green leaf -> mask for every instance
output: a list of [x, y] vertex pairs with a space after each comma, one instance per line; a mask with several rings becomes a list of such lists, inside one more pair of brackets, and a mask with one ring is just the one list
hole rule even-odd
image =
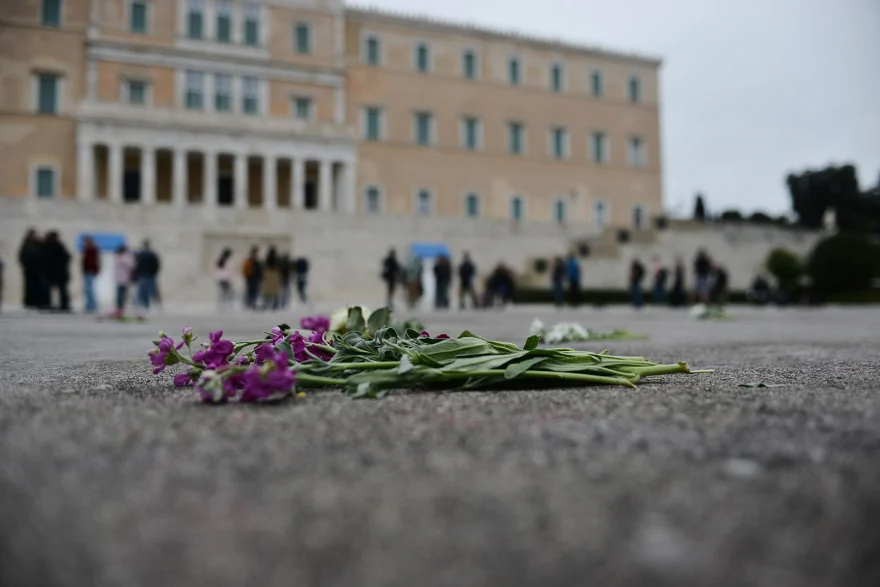
[[548, 360], [546, 357], [535, 357], [523, 361], [510, 364], [505, 370], [504, 376], [507, 380], [515, 378], [521, 375], [535, 366]]
[[531, 350], [535, 349], [539, 346], [540, 340], [540, 336], [534, 335], [528, 338], [523, 346], [523, 350]]
[[362, 309], [358, 306], [349, 308], [347, 320], [345, 328], [348, 332], [363, 333], [365, 329], [365, 322], [363, 316]]
[[508, 363], [524, 356], [526, 352], [522, 351], [517, 355], [498, 355], [467, 357], [456, 359], [446, 364], [442, 367], [442, 371], [453, 372], [476, 372], [500, 368]]
[[747, 383], [742, 383], [738, 385], [739, 387], [752, 388], [773, 388], [786, 386], [788, 384], [769, 384], [761, 382], [745, 382]]
[[391, 313], [390, 308], [384, 307], [373, 312], [370, 316], [367, 322], [367, 333], [373, 335], [378, 332], [381, 328], [389, 325]]
[[284, 352], [288, 357], [289, 361], [294, 359], [294, 352], [289, 342], [284, 341], [275, 345], [275, 349], [279, 351]]
[[413, 369], [413, 364], [408, 355], [403, 355], [400, 359], [400, 364], [397, 370], [398, 374], [404, 374]]

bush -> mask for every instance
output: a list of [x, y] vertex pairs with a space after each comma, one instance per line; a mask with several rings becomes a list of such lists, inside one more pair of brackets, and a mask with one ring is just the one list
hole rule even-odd
[[870, 291], [873, 278], [877, 276], [880, 268], [880, 248], [865, 236], [842, 233], [827, 238], [819, 242], [811, 253], [807, 269], [813, 281], [814, 290], [821, 299], [828, 299], [851, 293]]
[[775, 224], [776, 220], [766, 214], [762, 212], [754, 212], [750, 217], [749, 215], [748, 221], [753, 224], [768, 225]]
[[742, 214], [737, 210], [727, 210], [722, 212], [718, 219], [723, 222], [742, 222], [744, 218]]
[[803, 274], [805, 269], [801, 260], [795, 253], [783, 248], [775, 248], [769, 253], [765, 263], [767, 269], [785, 289], [790, 289]]

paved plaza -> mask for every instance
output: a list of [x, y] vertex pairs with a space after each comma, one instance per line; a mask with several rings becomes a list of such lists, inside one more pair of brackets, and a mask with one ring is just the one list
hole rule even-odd
[[[431, 333], [471, 330], [488, 337], [522, 342], [535, 315], [546, 322], [571, 318], [599, 329], [623, 328], [651, 335], [648, 341], [577, 345], [717, 370], [713, 374], [656, 378], [633, 389], [601, 387], [540, 391], [395, 394], [381, 401], [353, 400], [329, 390], [276, 406], [203, 406], [193, 392], [173, 388], [170, 375], [153, 377], [145, 354], [158, 329], [175, 334], [186, 324], [203, 334], [221, 326], [232, 339], [251, 338], [279, 322], [296, 323], [297, 314], [166, 312], [143, 324], [100, 323], [81, 316], [0, 314], [0, 586], [342, 586], [346, 587], [703, 586], [809, 587], [879, 585], [880, 573], [880, 309], [735, 309], [736, 322], [698, 322], [682, 311], [618, 308], [560, 311], [518, 308], [506, 311], [422, 315]], [[768, 388], [740, 387], [749, 381], [785, 385]]]

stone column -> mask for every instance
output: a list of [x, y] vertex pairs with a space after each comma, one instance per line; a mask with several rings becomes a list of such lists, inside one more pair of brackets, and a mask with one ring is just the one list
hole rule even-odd
[[247, 179], [248, 168], [246, 154], [240, 153], [234, 154], [234, 203], [236, 208], [243, 209], [248, 208]]
[[217, 154], [212, 151], [205, 151], [203, 154], [203, 193], [202, 205], [208, 207], [217, 207]]
[[305, 161], [301, 158], [293, 158], [291, 166], [291, 205], [294, 210], [303, 210], [305, 207], [304, 186], [305, 180]]
[[320, 160], [319, 176], [318, 207], [320, 211], [328, 211], [332, 210], [332, 162], [329, 160]]
[[80, 143], [78, 146], [77, 171], [78, 184], [77, 191], [77, 196], [79, 200], [84, 202], [91, 201], [95, 198], [95, 185], [94, 181], [95, 173], [94, 145], [87, 143]]
[[273, 211], [277, 209], [277, 179], [276, 168], [277, 164], [275, 156], [270, 155], [263, 158], [262, 175], [262, 205], [265, 210]]
[[183, 206], [188, 203], [187, 150], [175, 150], [173, 154], [173, 158], [172, 181], [173, 185], [172, 190], [172, 204], [176, 206]]
[[339, 204], [343, 211], [349, 214], [353, 214], [356, 212], [357, 196], [357, 176], [355, 163], [352, 161], [343, 164], [340, 180], [340, 197]]
[[146, 205], [154, 205], [156, 201], [156, 173], [155, 150], [150, 146], [141, 147], [140, 168], [141, 196], [141, 204]]
[[111, 203], [122, 203], [123, 166], [123, 147], [118, 144], [110, 144], [108, 147], [108, 198]]

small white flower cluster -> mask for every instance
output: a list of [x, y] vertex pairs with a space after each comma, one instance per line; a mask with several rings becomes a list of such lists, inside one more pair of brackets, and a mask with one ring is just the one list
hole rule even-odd
[[709, 316], [709, 309], [707, 305], [703, 304], [696, 304], [690, 308], [690, 315], [695, 318], [699, 319], [703, 319]]
[[534, 336], [539, 336], [545, 343], [554, 344], [562, 342], [585, 341], [589, 339], [589, 331], [583, 326], [577, 323], [569, 322], [563, 322], [555, 324], [548, 332], [540, 320], [536, 318], [533, 322], [530, 329], [530, 334]]
[[[330, 316], [330, 332], [337, 332], [345, 326], [348, 318], [349, 307], [343, 307], [332, 312]], [[368, 321], [371, 311], [365, 307], [361, 306], [362, 313], [364, 321]]]

